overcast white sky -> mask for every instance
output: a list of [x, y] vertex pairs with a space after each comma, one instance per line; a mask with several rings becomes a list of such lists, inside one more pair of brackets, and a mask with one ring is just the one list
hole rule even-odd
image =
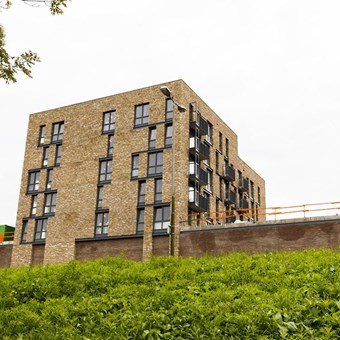
[[282, 206], [297, 204], [339, 201], [340, 173], [339, 147], [340, 103], [340, 0], [173, 0], [169, 1], [153, 0], [96, 1], [84, 0], [73, 0], [62, 16], [53, 17], [49, 15], [47, 7], [33, 8], [16, 0], [11, 10], [0, 12], [0, 22], [4, 25], [7, 36], [7, 48], [14, 55], [30, 48], [41, 56], [42, 62], [34, 68], [32, 80], [21, 75], [15, 85], [0, 84], [0, 224], [15, 224], [27, 126], [29, 114], [57, 107], [181, 78], [239, 135], [239, 155], [266, 180], [267, 206]]

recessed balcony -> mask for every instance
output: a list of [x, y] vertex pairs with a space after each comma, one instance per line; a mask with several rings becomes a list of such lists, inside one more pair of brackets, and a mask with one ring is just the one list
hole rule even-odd
[[197, 154], [199, 155], [200, 160], [205, 160], [209, 158], [209, 147], [205, 144], [201, 142], [198, 138], [192, 137], [191, 136], [189, 143], [189, 150], [190, 154], [194, 155]]
[[236, 195], [234, 191], [230, 190], [230, 191], [226, 193], [225, 198], [225, 202], [228, 204], [235, 204], [236, 202]]
[[240, 192], [248, 192], [249, 190], [249, 181], [247, 179], [241, 178], [240, 177], [238, 184], [238, 188]]
[[189, 199], [189, 208], [197, 212], [204, 212], [208, 211], [209, 205], [209, 200], [201, 195], [196, 195], [198, 196], [196, 200], [190, 201]]
[[189, 166], [189, 180], [193, 181], [193, 182], [197, 180], [198, 181], [200, 186], [204, 186], [208, 184], [208, 173], [200, 167], [199, 166], [194, 164], [195, 163], [190, 163]]
[[224, 167], [223, 176], [227, 181], [231, 182], [235, 181], [235, 169], [228, 165], [227, 165]]
[[198, 128], [201, 135], [206, 135], [208, 131], [208, 125], [207, 121], [203, 118], [202, 117], [199, 111], [195, 111], [191, 113], [190, 120], [190, 126], [193, 130], [194, 129]]

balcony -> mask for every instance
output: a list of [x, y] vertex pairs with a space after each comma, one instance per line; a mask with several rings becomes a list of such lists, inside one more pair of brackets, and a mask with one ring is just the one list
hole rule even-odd
[[189, 178], [191, 181], [195, 181], [198, 180], [200, 185], [203, 186], [208, 184], [208, 173], [200, 167], [197, 164], [196, 166], [193, 164], [189, 164]]
[[190, 154], [195, 155], [197, 152], [199, 155], [200, 160], [205, 160], [209, 158], [209, 147], [203, 143], [198, 139], [194, 137], [191, 137], [190, 140], [189, 150]]
[[202, 118], [202, 117], [199, 111], [195, 111], [191, 113], [190, 120], [190, 127], [194, 129], [197, 128], [198, 128], [201, 135], [207, 135], [208, 129], [208, 124], [206, 120]]
[[237, 209], [239, 212], [241, 209], [241, 214], [242, 212], [244, 214], [249, 212], [245, 209], [248, 209], [249, 208], [249, 204], [247, 200], [246, 199], [242, 199], [239, 201], [239, 205]]
[[227, 181], [231, 182], [235, 181], [235, 169], [228, 165], [227, 165], [224, 167], [224, 171], [223, 176]]
[[225, 202], [228, 204], [235, 204], [236, 202], [236, 196], [235, 192], [230, 190], [230, 191], [226, 193], [225, 198]]
[[238, 184], [238, 188], [240, 192], [249, 192], [249, 181], [247, 179], [241, 178], [240, 177]]
[[197, 212], [205, 212], [209, 210], [209, 200], [206, 198], [200, 195], [198, 195], [198, 202], [195, 201], [191, 202], [189, 200], [189, 208]]

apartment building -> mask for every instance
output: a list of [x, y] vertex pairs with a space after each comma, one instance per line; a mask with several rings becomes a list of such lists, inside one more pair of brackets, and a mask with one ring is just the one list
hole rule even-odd
[[[154, 253], [153, 239], [160, 235], [168, 235], [171, 211], [174, 206], [174, 253], [178, 254], [181, 225], [215, 224], [221, 228], [237, 219], [260, 221], [264, 219], [259, 212], [265, 205], [265, 181], [239, 157], [237, 136], [182, 79], [68, 106], [32, 114], [29, 122], [12, 258], [12, 265], [30, 265], [38, 251], [42, 263], [65, 263], [75, 258], [76, 242], [138, 237], [142, 243], [143, 258], [147, 258]], [[162, 89], [172, 91], [167, 95]]]

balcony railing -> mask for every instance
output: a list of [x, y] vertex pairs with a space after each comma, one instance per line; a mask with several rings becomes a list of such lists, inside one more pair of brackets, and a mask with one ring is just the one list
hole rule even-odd
[[248, 192], [249, 190], [249, 181], [247, 179], [241, 178], [240, 178], [238, 183], [238, 187], [241, 192]]
[[247, 212], [246, 208], [247, 209], [249, 208], [249, 204], [247, 200], [245, 199], [241, 199], [239, 202], [238, 208], [236, 209], [241, 210], [243, 210], [243, 213], [246, 213]]
[[203, 118], [202, 117], [199, 111], [193, 111], [190, 116], [190, 127], [199, 129], [201, 135], [206, 135], [208, 131], [208, 125], [207, 121]]
[[197, 201], [189, 202], [189, 208], [195, 211], [200, 212], [205, 212], [209, 210], [209, 203], [208, 199], [202, 196], [203, 195], [198, 195], [198, 203]]
[[234, 191], [230, 190], [230, 191], [226, 193], [225, 198], [226, 203], [229, 204], [235, 204], [236, 202], [236, 195]]
[[202, 185], [203, 186], [208, 184], [208, 173], [200, 167], [198, 166], [189, 166], [189, 179], [193, 181], [198, 180], [200, 185]]
[[209, 147], [200, 141], [196, 138], [195, 137], [191, 137], [190, 140], [190, 148], [189, 150], [191, 154], [195, 155], [195, 153], [198, 153], [200, 158], [200, 160], [205, 160], [209, 158]]
[[235, 181], [235, 169], [228, 165], [227, 165], [224, 167], [224, 171], [223, 176], [227, 181], [231, 182]]

